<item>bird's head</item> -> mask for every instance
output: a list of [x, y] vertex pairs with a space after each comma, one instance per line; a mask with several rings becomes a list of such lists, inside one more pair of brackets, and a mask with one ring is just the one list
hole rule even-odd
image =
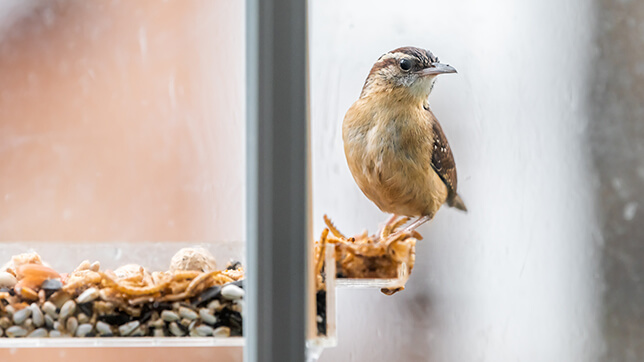
[[404, 95], [426, 99], [433, 87], [437, 75], [448, 73], [456, 73], [456, 69], [446, 64], [440, 63], [438, 59], [430, 51], [413, 47], [403, 47], [394, 50], [381, 56], [373, 66], [365, 83], [361, 95], [363, 97], [377, 93], [384, 92], [400, 91]]

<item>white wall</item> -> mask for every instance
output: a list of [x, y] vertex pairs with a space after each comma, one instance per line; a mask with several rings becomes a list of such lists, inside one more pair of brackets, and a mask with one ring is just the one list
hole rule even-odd
[[456, 67], [460, 74], [441, 76], [429, 101], [450, 140], [459, 171], [459, 190], [471, 211], [467, 214], [443, 208], [432, 223], [420, 229], [426, 239], [418, 243], [416, 267], [406, 290], [390, 298], [374, 290], [341, 290], [338, 294], [339, 347], [324, 352], [321, 361], [593, 361], [602, 351], [598, 315], [602, 283], [597, 262], [601, 239], [597, 237], [590, 164], [586, 141], [587, 103], [594, 9], [581, 0], [563, 3], [553, 0], [522, 3], [511, 1], [407, 1], [313, 1], [311, 5], [311, 77], [315, 235], [323, 229], [322, 214], [329, 214], [341, 230], [350, 234], [378, 227], [387, 217], [360, 193], [345, 163], [340, 132], [343, 114], [358, 95], [371, 65], [380, 55], [399, 46], [412, 45], [431, 49], [441, 60]]

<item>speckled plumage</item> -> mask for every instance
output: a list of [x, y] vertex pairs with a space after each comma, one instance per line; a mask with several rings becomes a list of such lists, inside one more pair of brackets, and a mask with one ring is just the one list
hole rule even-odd
[[[439, 123], [429, 108], [427, 100], [436, 76], [423, 73], [439, 65], [438, 60], [429, 51], [408, 47], [397, 49], [382, 56], [374, 65], [365, 83], [361, 96], [346, 113], [343, 124], [343, 136], [345, 153], [351, 173], [363, 193], [383, 211], [397, 215], [433, 217], [443, 203], [465, 210], [465, 206], [457, 193], [457, 178], [455, 164], [450, 147]], [[401, 59], [409, 59], [414, 62], [409, 70], [401, 69]]]

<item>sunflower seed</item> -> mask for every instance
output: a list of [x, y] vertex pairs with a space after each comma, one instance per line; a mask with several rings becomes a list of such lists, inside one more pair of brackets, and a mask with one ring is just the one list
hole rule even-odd
[[93, 327], [91, 324], [85, 323], [80, 325], [79, 325], [76, 331], [75, 335], [78, 337], [84, 337], [90, 333], [91, 333]]
[[89, 288], [79, 295], [77, 299], [77, 303], [81, 304], [85, 303], [90, 302], [98, 298], [99, 294], [99, 291], [95, 288]]
[[242, 305], [243, 300], [238, 300], [234, 302], [231, 308], [234, 311], [241, 313], [243, 308], [243, 303]]
[[[12, 323], [8, 317], [4, 317], [0, 318], [0, 327], [5, 329], [9, 328], [12, 324]], [[7, 306], [7, 308], [9, 307], [11, 306]]]
[[27, 330], [22, 327], [18, 326], [10, 326], [6, 331], [6, 335], [11, 338], [16, 337], [23, 337], [27, 335]]
[[44, 316], [39, 306], [35, 303], [34, 303], [30, 305], [30, 306], [32, 317], [33, 325], [37, 327], [42, 327], [44, 323]]
[[222, 338], [231, 336], [230, 335], [230, 328], [225, 326], [222, 326], [215, 329], [214, 328], [213, 335], [215, 337]]
[[107, 336], [112, 335], [112, 333], [110, 325], [104, 322], [100, 321], [99, 320], [96, 324], [96, 329], [99, 334], [103, 336]]
[[66, 329], [69, 334], [74, 335], [78, 326], [78, 322], [76, 318], [74, 317], [69, 317], [67, 320], [66, 325]]
[[79, 323], [84, 324], [82, 323], [87, 323], [89, 322], [89, 318], [86, 314], [82, 313], [79, 313], [77, 317]]
[[213, 325], [217, 322], [217, 318], [211, 313], [209, 309], [203, 308], [199, 310], [199, 314], [200, 316], [202, 321], [207, 324]]
[[132, 321], [119, 326], [119, 332], [121, 336], [126, 336], [130, 334], [138, 327], [139, 327], [140, 323], [139, 321]]
[[76, 303], [72, 300], [67, 300], [61, 308], [59, 319], [62, 320], [74, 314], [76, 309]]
[[185, 334], [185, 332], [180, 328], [179, 327], [176, 322], [172, 322], [171, 324], [170, 322], [169, 329], [170, 333], [171, 333], [176, 336], [184, 336]]
[[50, 303], [51, 302], [59, 309], [68, 301], [71, 299], [71, 295], [61, 290], [60, 290], [51, 295], [49, 299]]
[[60, 331], [56, 330], [53, 330], [49, 332], [49, 337], [52, 338], [62, 337], [62, 335]]
[[5, 312], [7, 312], [7, 317], [12, 318], [13, 314], [16, 312], [15, 308], [11, 305], [7, 305], [5, 308]]
[[31, 316], [31, 309], [29, 308], [25, 308], [18, 311], [13, 314], [13, 322], [18, 325], [24, 323], [27, 318]]
[[167, 322], [173, 322], [179, 320], [180, 318], [175, 312], [167, 310], [163, 310], [165, 311], [162, 311], [161, 316], [162, 319]]
[[145, 336], [145, 333], [141, 327], [137, 327], [130, 335], [130, 337], [136, 337]]
[[184, 327], [188, 328], [192, 322], [191, 320], [185, 318], [180, 321], [180, 325], [184, 326]]
[[166, 325], [165, 324], [164, 320], [159, 318], [160, 319], [153, 320], [148, 323], [149, 326], [153, 328], [162, 328]]
[[213, 328], [207, 325], [199, 325], [194, 329], [198, 336], [211, 336], [213, 333]]
[[245, 293], [244, 290], [236, 285], [232, 284], [228, 284], [224, 286], [223, 285], [221, 292], [222, 297], [229, 300], [235, 300], [243, 298]]
[[48, 315], [53, 318], [57, 318], [58, 317], [58, 313], [56, 312], [57, 308], [56, 307], [52, 302], [48, 301], [47, 301], [43, 304], [42, 308], [43, 312], [44, 312]]
[[213, 311], [218, 311], [222, 309], [222, 305], [220, 301], [218, 300], [214, 300], [208, 304], [207, 307], [209, 309]]
[[96, 272], [98, 272], [100, 269], [100, 263], [99, 261], [95, 261], [90, 265], [89, 270]]
[[48, 331], [44, 328], [39, 328], [32, 331], [32, 332], [27, 335], [27, 337], [32, 338], [40, 338], [47, 337], [48, 335]]
[[182, 307], [179, 308], [179, 315], [183, 318], [190, 319], [188, 320], [193, 320], [197, 318], [199, 316], [194, 311], [188, 308], [182, 306]]

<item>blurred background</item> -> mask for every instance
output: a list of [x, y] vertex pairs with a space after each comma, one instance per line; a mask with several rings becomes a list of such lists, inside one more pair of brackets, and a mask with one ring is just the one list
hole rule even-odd
[[[345, 112], [357, 97], [372, 64], [385, 52], [407, 44], [429, 49], [460, 73], [440, 76], [429, 103], [441, 122], [457, 161], [460, 191], [470, 211], [468, 215], [446, 208], [420, 230], [425, 239], [417, 244], [417, 262], [406, 290], [389, 298], [375, 290], [338, 290], [338, 347], [324, 351], [321, 361], [640, 361], [644, 359], [644, 253], [641, 203], [644, 196], [644, 4], [636, 1], [473, 1], [448, 2], [412, 0], [407, 2], [314, 0], [310, 1], [311, 111], [315, 236], [323, 230], [322, 215], [326, 212], [347, 235], [375, 229], [388, 218], [363, 196], [350, 175], [343, 154], [340, 127]], [[205, 241], [244, 240], [244, 121], [244, 1], [187, 0], [159, 1], [1, 0], [0, 13], [0, 241], [95, 243], [155, 241]], [[241, 361], [241, 349], [198, 349], [0, 350], [1, 361], [19, 361], [46, 357], [49, 361], [92, 360]]]
[[[120, 261], [108, 253], [99, 258], [103, 264], [125, 264], [125, 258], [135, 255], [146, 257], [137, 262], [151, 268], [168, 268], [169, 257], [181, 247], [169, 245], [163, 251], [154, 243], [148, 251], [133, 242], [174, 242], [211, 243], [210, 250], [216, 255], [218, 242], [244, 240], [245, 195], [244, 10], [242, 1], [163, 1], [1, 0], [0, 9], [0, 242], [20, 242], [27, 248], [45, 243], [59, 246], [56, 260], [42, 256], [71, 270], [85, 258], [77, 251], [95, 244], [100, 251], [118, 243]], [[82, 361], [90, 356], [93, 361], [241, 361], [241, 349], [210, 348], [170, 349], [153, 348], [129, 349], [82, 349], [0, 350], [1, 361], [20, 361], [40, 359], [55, 361]], [[218, 260], [222, 268], [227, 260]]]

